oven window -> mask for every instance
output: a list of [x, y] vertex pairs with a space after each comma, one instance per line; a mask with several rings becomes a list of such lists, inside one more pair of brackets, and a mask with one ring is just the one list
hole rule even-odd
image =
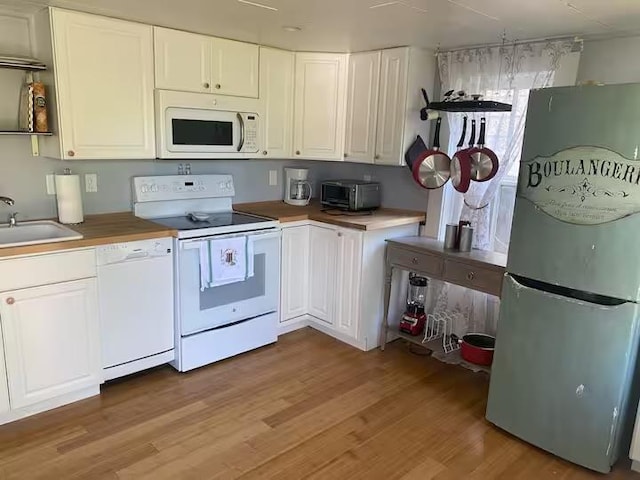
[[258, 254], [254, 256], [254, 276], [244, 281], [206, 289], [200, 293], [200, 310], [204, 311], [225, 305], [251, 299], [265, 295], [266, 265], [266, 259], [265, 254]]
[[228, 121], [197, 120], [187, 119], [173, 119], [172, 120], [173, 145], [195, 145], [218, 146], [233, 146], [233, 123]]
[[322, 185], [323, 193], [323, 198], [332, 202], [349, 203], [349, 188], [340, 186], [330, 185]]

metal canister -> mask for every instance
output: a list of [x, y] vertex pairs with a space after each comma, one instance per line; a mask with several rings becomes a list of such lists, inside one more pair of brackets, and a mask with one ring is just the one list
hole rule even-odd
[[458, 233], [458, 224], [447, 224], [446, 226], [444, 244], [444, 249], [457, 249]]
[[459, 250], [462, 252], [470, 252], [472, 247], [473, 233], [474, 229], [471, 226], [465, 225], [461, 227], [460, 235], [460, 239]]

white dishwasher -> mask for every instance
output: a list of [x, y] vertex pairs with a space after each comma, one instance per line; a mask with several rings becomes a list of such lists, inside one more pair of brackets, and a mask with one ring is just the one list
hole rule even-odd
[[175, 357], [174, 348], [173, 247], [172, 238], [159, 238], [97, 247], [97, 272], [104, 380], [109, 380], [173, 361]]

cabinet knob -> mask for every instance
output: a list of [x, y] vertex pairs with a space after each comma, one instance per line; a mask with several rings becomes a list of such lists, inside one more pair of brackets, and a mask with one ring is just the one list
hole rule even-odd
[[221, 89], [221, 84], [216, 84], [215, 87], [217, 89]]
[[295, 153], [296, 155], [300, 155], [301, 154], [300, 151], [296, 151]]
[[475, 277], [475, 276], [474, 272], [469, 272], [467, 275], [467, 279], [469, 280], [473, 280]]
[[261, 153], [263, 153], [263, 155], [267, 155], [269, 153], [265, 150]]
[[9, 297], [6, 299], [6, 303], [9, 305], [13, 305], [15, 303], [15, 299], [13, 297]]
[[73, 150], [69, 150], [67, 153], [69, 157], [71, 157], [75, 156], [75, 152]]
[[377, 153], [374, 157], [375, 161], [376, 160], [380, 159], [380, 155], [378, 154]]
[[414, 264], [414, 265], [419, 263], [418, 258], [414, 257], [413, 259], [412, 257], [412, 264]]
[[346, 153], [344, 153], [344, 158], [347, 158], [348, 156], [348, 154]]
[[206, 83], [203, 83], [203, 87], [206, 89], [209, 89], [210, 88], [210, 84], [208, 82], [204, 82]]
[[337, 232], [337, 236], [340, 237], [344, 236], [343, 235], [342, 232]]

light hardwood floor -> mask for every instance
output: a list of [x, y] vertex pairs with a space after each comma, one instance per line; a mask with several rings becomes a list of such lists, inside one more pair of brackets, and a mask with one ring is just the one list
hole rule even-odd
[[184, 375], [165, 367], [103, 387], [103, 395], [0, 428], [0, 479], [69, 479], [74, 478], [173, 479], [402, 479], [406, 480], [445, 479], [537, 479], [640, 478], [621, 466], [609, 477], [594, 474], [521, 442], [484, 421], [488, 377], [411, 353], [406, 346], [397, 341], [384, 352], [363, 353], [313, 330], [305, 329], [282, 337], [277, 344]]

